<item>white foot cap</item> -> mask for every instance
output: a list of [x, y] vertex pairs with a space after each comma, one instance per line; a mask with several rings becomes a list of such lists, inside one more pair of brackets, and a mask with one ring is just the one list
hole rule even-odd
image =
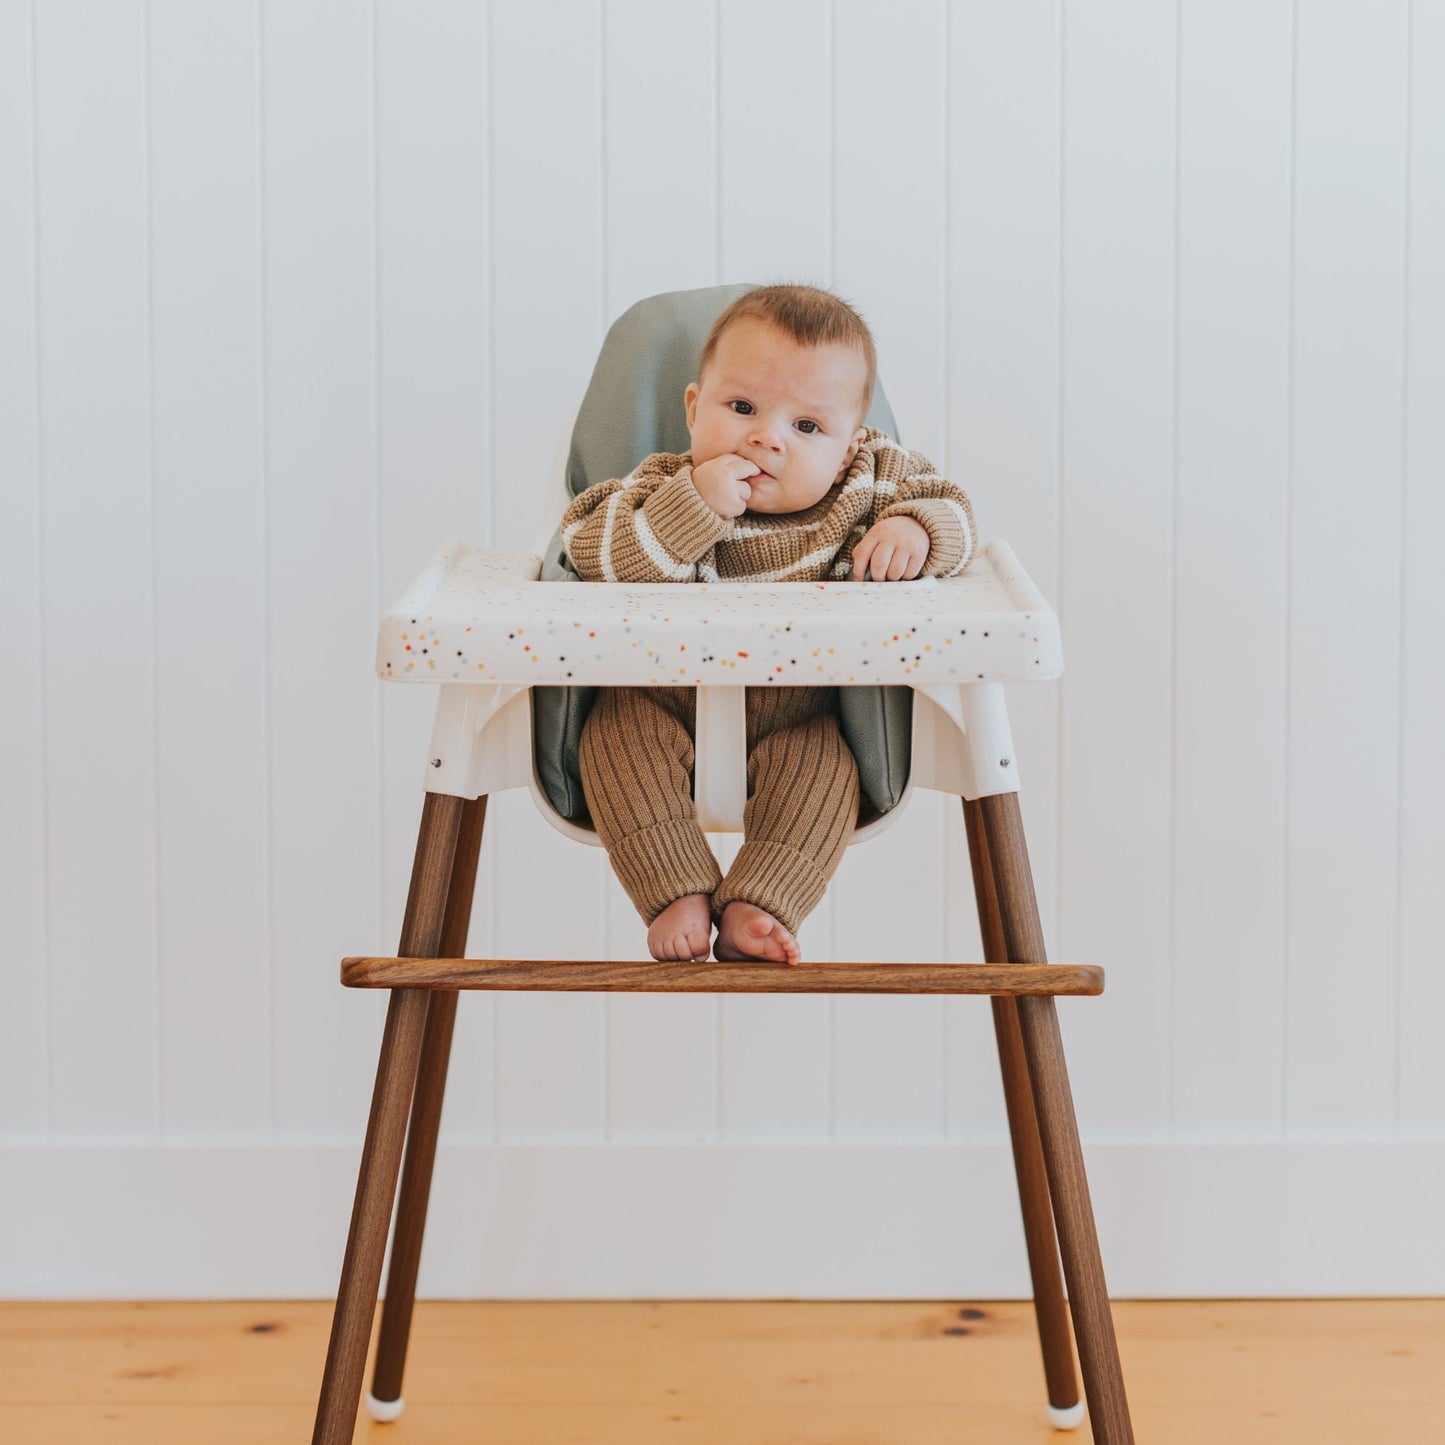
[[381, 1401], [369, 1393], [365, 1396], [367, 1411], [373, 1420], [383, 1423], [395, 1421], [402, 1413], [404, 1406], [404, 1397], [400, 1397], [393, 1401]]
[[1085, 1418], [1086, 1408], [1085, 1401], [1081, 1400], [1072, 1407], [1060, 1408], [1050, 1404], [1046, 1408], [1049, 1421], [1053, 1428], [1059, 1430], [1072, 1430], [1077, 1428]]

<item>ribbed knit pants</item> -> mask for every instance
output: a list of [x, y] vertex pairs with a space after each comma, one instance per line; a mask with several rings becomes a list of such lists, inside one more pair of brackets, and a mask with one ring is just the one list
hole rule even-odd
[[581, 733], [580, 770], [589, 811], [621, 883], [644, 920], [650, 924], [668, 904], [688, 894], [710, 894], [715, 920], [729, 901], [742, 900], [764, 909], [793, 932], [820, 900], [839, 863], [857, 819], [860, 798], [857, 765], [838, 727], [836, 688], [779, 687], [746, 689], [747, 799], [744, 809], [744, 842], [725, 879], [697, 821], [691, 790], [696, 694], [691, 688], [602, 688]]

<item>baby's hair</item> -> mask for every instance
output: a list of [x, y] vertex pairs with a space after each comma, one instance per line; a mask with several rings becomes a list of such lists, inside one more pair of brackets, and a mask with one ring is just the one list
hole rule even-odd
[[744, 319], [758, 319], [775, 326], [804, 346], [839, 345], [856, 350], [865, 361], [866, 373], [860, 417], [865, 416], [872, 402], [877, 372], [876, 347], [868, 327], [857, 311], [845, 300], [827, 290], [808, 285], [776, 284], [754, 288], [731, 303], [714, 321], [700, 352], [697, 371], [699, 381], [710, 363], [723, 333], [731, 324]]

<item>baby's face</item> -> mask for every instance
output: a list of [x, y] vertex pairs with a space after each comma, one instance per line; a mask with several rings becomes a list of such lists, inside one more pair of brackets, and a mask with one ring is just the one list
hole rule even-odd
[[866, 433], [858, 421], [867, 367], [860, 353], [840, 345], [803, 346], [767, 322], [750, 317], [732, 324], [722, 335], [703, 378], [687, 387], [685, 400], [694, 466], [726, 453], [737, 454], [761, 469], [748, 480], [751, 489], [748, 510], [764, 513], [801, 512], [823, 498], [848, 467]]

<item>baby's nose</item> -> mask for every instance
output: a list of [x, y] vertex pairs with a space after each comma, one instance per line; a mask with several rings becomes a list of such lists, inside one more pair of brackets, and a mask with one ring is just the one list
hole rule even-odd
[[780, 429], [775, 423], [759, 418], [750, 433], [750, 441], [755, 445], [765, 447], [775, 451], [781, 450], [782, 440]]

